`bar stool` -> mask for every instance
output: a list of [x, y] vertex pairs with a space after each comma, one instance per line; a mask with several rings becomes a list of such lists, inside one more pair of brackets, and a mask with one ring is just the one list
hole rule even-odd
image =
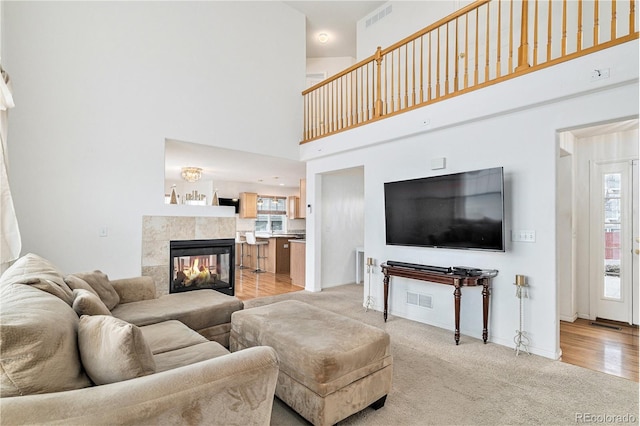
[[244, 255], [244, 246], [246, 242], [246, 240], [241, 237], [240, 232], [236, 232], [236, 235], [235, 242], [240, 245], [240, 261], [238, 267], [238, 269], [243, 269], [247, 268], [247, 267], [243, 265]]
[[260, 255], [260, 246], [269, 244], [267, 241], [257, 241], [254, 232], [246, 232], [245, 235], [246, 243], [252, 246], [256, 246], [256, 269], [252, 272], [256, 273], [267, 272], [260, 268], [260, 260], [267, 257]]

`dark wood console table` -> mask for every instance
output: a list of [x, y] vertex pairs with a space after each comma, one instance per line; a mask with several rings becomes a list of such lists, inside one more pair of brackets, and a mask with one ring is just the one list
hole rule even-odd
[[495, 274], [475, 276], [456, 275], [454, 274], [394, 266], [390, 266], [385, 263], [381, 265], [384, 280], [384, 309], [383, 313], [385, 322], [387, 321], [388, 309], [388, 295], [389, 291], [390, 277], [394, 276], [454, 286], [455, 326], [455, 333], [454, 337], [457, 346], [459, 344], [460, 336], [460, 311], [461, 287], [466, 286], [483, 286], [482, 294], [483, 302], [483, 330], [482, 337], [485, 345], [488, 337], [488, 323], [490, 283]]

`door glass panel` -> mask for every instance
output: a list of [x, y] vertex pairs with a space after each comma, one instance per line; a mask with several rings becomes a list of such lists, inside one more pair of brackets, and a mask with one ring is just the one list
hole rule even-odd
[[604, 270], [603, 295], [605, 298], [621, 300], [622, 298], [620, 275], [621, 265], [621, 246], [620, 242], [621, 220], [621, 173], [612, 173], [608, 174], [604, 174], [604, 225]]

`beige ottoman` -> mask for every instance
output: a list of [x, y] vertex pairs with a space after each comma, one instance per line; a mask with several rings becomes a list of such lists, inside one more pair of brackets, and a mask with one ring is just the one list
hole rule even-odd
[[392, 358], [389, 347], [389, 335], [384, 331], [357, 321], [298, 301], [285, 301], [235, 312], [231, 316], [230, 348], [232, 352], [255, 346], [271, 346], [278, 354], [280, 370], [275, 395], [314, 425], [331, 425], [369, 406], [377, 409], [382, 407], [391, 388], [392, 376]]

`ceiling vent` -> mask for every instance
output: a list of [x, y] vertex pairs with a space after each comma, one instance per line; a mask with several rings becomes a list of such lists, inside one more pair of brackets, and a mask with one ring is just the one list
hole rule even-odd
[[392, 12], [392, 5], [388, 5], [388, 6], [370, 17], [366, 21], [366, 28], [367, 28], [376, 23], [388, 15]]

